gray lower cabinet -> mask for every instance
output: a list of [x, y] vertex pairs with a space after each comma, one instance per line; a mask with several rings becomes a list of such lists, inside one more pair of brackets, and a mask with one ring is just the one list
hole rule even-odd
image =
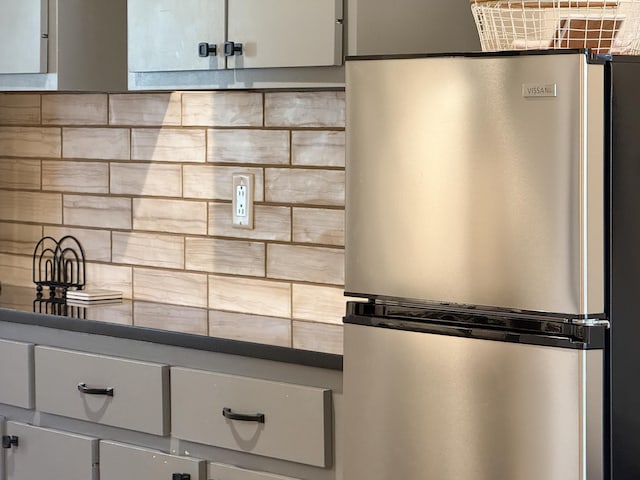
[[34, 407], [34, 398], [33, 385], [34, 379], [34, 364], [33, 357], [34, 345], [28, 343], [0, 340], [0, 403], [6, 404], [29, 409]]
[[172, 433], [175, 437], [200, 443], [321, 467], [331, 466], [332, 458], [332, 415], [331, 390], [184, 368], [171, 367], [171, 397]]
[[125, 479], [146, 480], [170, 480], [186, 478], [190, 480], [205, 480], [206, 472], [206, 462], [196, 458], [172, 455], [149, 449], [110, 441], [100, 441], [100, 480], [121, 480]]
[[79, 480], [97, 480], [98, 440], [94, 438], [25, 424], [7, 420], [5, 427], [5, 435], [13, 441], [10, 448], [5, 448], [5, 480], [27, 480], [50, 479]]
[[37, 410], [44, 412], [157, 435], [167, 435], [169, 430], [169, 370], [167, 365], [130, 360], [120, 358], [41, 346], [35, 346], [35, 404]]

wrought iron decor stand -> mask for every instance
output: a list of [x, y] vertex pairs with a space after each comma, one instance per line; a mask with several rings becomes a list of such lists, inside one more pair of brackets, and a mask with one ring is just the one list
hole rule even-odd
[[[37, 291], [34, 303], [34, 311], [82, 318], [84, 312], [74, 311], [84, 307], [74, 307], [66, 305], [66, 294], [68, 290], [82, 290], [85, 284], [85, 258], [83, 248], [75, 237], [68, 235], [57, 240], [50, 236], [45, 236], [36, 244], [33, 255], [32, 277]], [[43, 292], [45, 288], [49, 288], [49, 294], [46, 299]]]

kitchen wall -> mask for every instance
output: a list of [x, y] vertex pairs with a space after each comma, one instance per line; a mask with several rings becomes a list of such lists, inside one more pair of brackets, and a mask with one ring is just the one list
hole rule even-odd
[[[133, 313], [130, 306], [104, 320], [341, 354], [344, 268], [344, 92], [336, 91], [212, 91], [204, 92], [98, 94], [0, 93], [0, 282], [32, 286], [31, 257], [35, 244], [44, 234], [59, 238], [70, 233], [79, 239], [87, 254], [87, 288], [117, 289], [137, 301]], [[234, 172], [255, 174], [255, 228], [251, 230], [231, 228], [231, 176]], [[176, 305], [158, 308], [157, 301]]]

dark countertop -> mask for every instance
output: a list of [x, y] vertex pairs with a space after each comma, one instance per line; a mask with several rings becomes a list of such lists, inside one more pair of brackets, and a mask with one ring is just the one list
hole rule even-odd
[[32, 325], [84, 333], [136, 340], [200, 350], [250, 357], [335, 370], [342, 370], [342, 356], [340, 355], [227, 339], [114, 323], [103, 320], [110, 317], [110, 311], [115, 316], [125, 308], [132, 312], [135, 301], [127, 300], [117, 303], [86, 306], [75, 306], [62, 303], [51, 304], [44, 296], [42, 301], [36, 299], [36, 289], [2, 284], [0, 291], [0, 321]]

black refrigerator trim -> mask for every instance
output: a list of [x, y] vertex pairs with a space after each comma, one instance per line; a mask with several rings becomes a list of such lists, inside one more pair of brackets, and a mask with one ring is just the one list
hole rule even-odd
[[[604, 297], [605, 313], [610, 320], [611, 316], [611, 262], [612, 230], [611, 208], [612, 188], [612, 104], [613, 100], [612, 69], [611, 62], [606, 62], [604, 69], [604, 87], [605, 91], [604, 100], [604, 179], [604, 219], [605, 224], [604, 245], [605, 250], [604, 261], [604, 272], [605, 276], [604, 289]], [[603, 358], [603, 479], [612, 480], [612, 450], [611, 431], [612, 427], [611, 406], [611, 330], [609, 329], [605, 336], [605, 351]]]
[[428, 53], [406, 54], [386, 54], [370, 55], [346, 56], [345, 61], [351, 62], [351, 61], [391, 59], [395, 60], [437, 57], [468, 57], [472, 58], [493, 57], [510, 57], [521, 56], [544, 55], [573, 54], [580, 53], [585, 55], [588, 63], [599, 64], [604, 64], [613, 57], [609, 54], [600, 54], [593, 52], [589, 49], [579, 48], [574, 49], [556, 49], [522, 50], [482, 51], [453, 52], [449, 53]]
[[554, 321], [553, 318], [519, 317], [486, 313], [456, 312], [422, 308], [399, 306], [349, 301], [347, 305], [347, 312], [343, 323], [418, 332], [515, 343], [585, 350], [604, 348], [608, 324], [580, 325], [573, 323]]
[[608, 334], [608, 347], [605, 360], [605, 385], [610, 387], [610, 394], [605, 399], [605, 421], [609, 420], [604, 438], [610, 440], [609, 448], [605, 449], [606, 464], [605, 479], [623, 480], [640, 478], [640, 418], [638, 407], [640, 400], [639, 363], [637, 359], [640, 330], [640, 290], [637, 285], [640, 274], [640, 189], [640, 131], [638, 125], [638, 113], [640, 109], [640, 94], [637, 87], [640, 76], [640, 56], [614, 56], [610, 64], [609, 77], [611, 96], [607, 111], [610, 125], [608, 158], [609, 188], [606, 203], [608, 210], [608, 221], [607, 281], [608, 309], [611, 328]]

